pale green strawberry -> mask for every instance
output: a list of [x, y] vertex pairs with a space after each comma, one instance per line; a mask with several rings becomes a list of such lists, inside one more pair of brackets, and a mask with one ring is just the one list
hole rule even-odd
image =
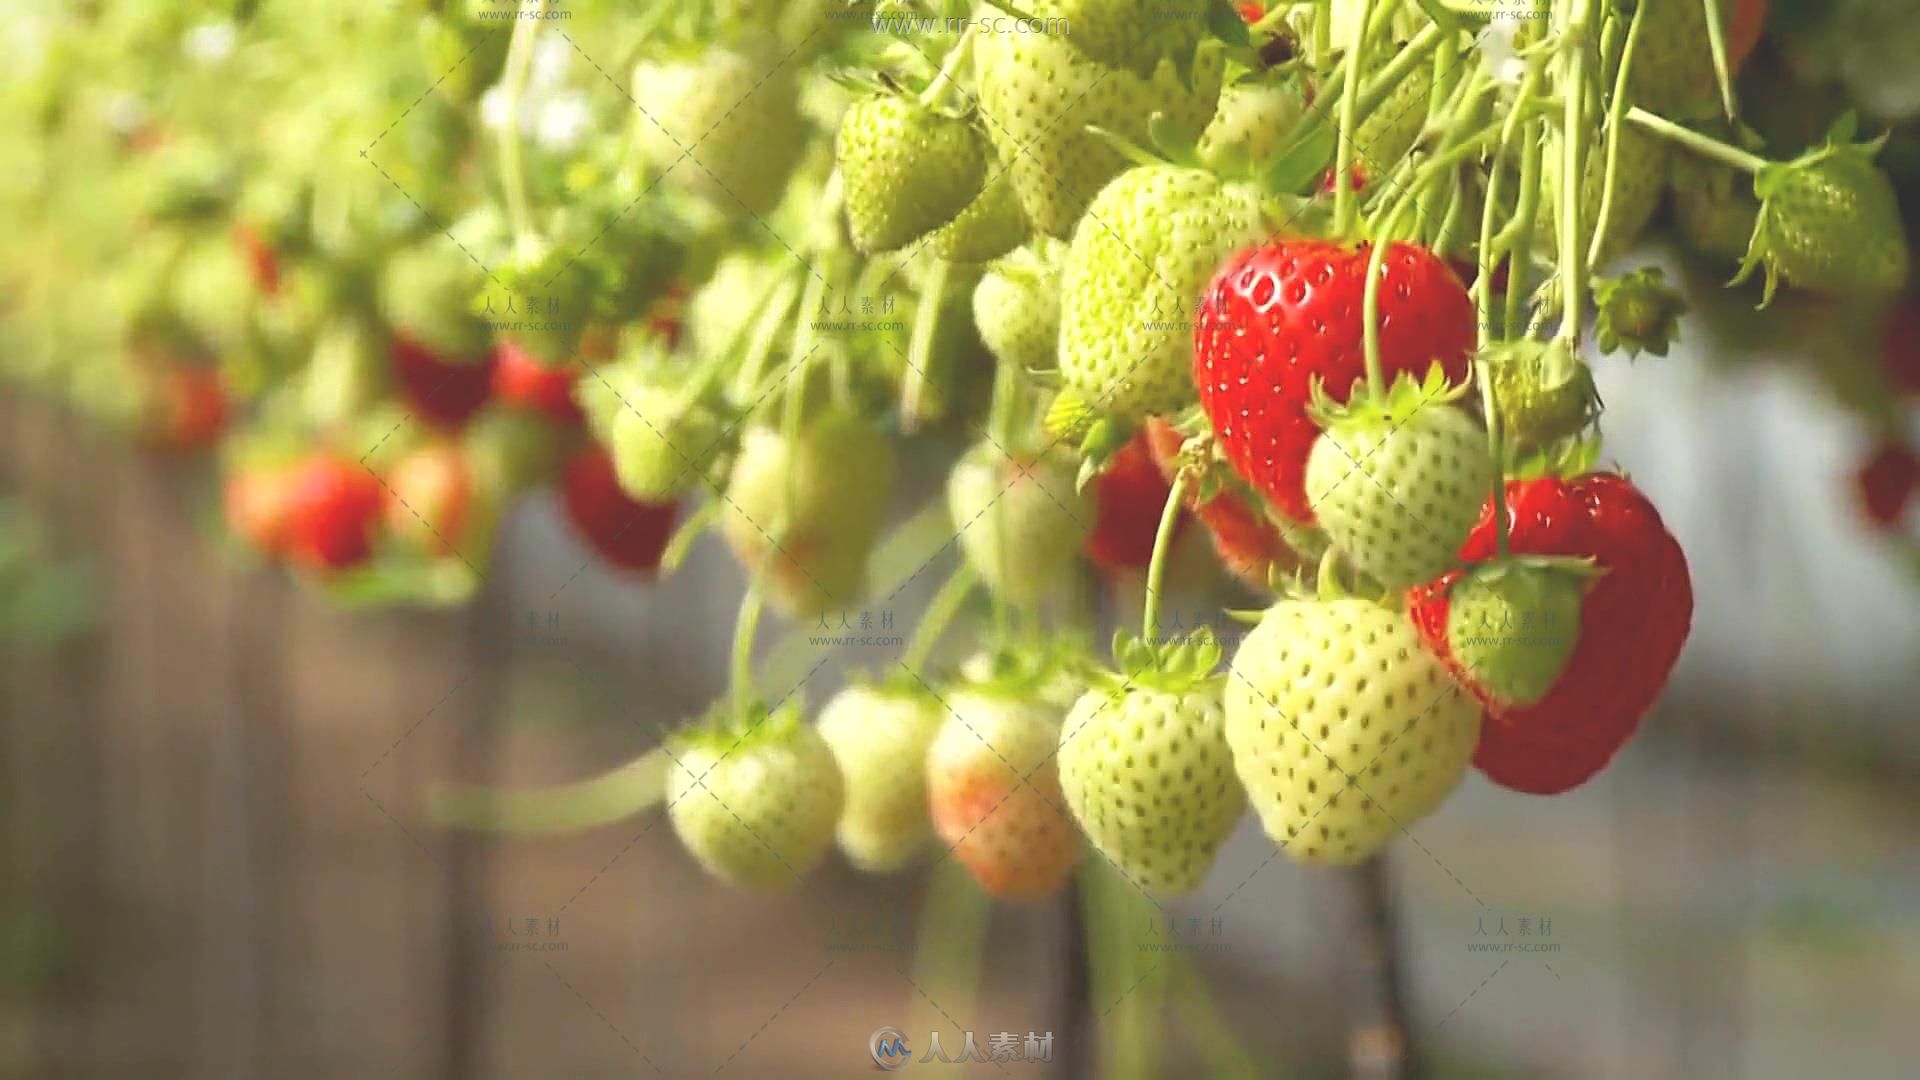
[[1070, 42], [1094, 62], [1147, 79], [1164, 58], [1181, 67], [1192, 64], [1195, 51], [1207, 29], [1208, 8], [1205, 4], [1168, 3], [1163, 0], [1033, 0], [1021, 9], [1040, 20], [1059, 19], [1058, 23], [1042, 23], [1043, 27], [1057, 27], [1050, 32]]
[[1267, 74], [1239, 79], [1223, 90], [1215, 116], [1202, 133], [1197, 146], [1201, 162], [1228, 176], [1240, 172], [1243, 165], [1257, 171], [1287, 146], [1307, 108], [1306, 96], [1298, 78]]
[[1226, 255], [1265, 239], [1270, 233], [1258, 194], [1249, 187], [1224, 183], [1208, 172], [1166, 164], [1132, 168], [1104, 188], [1075, 232], [1062, 272], [1059, 372], [1065, 387], [1088, 401], [1096, 411], [1129, 420], [1176, 411], [1195, 400], [1192, 371], [1192, 320], [1202, 291]]
[[1056, 240], [1044, 239], [992, 265], [977, 283], [972, 299], [973, 316], [982, 341], [1000, 362], [1028, 372], [1056, 368], [1060, 320], [1059, 255], [1064, 249]]
[[1477, 361], [1480, 378], [1489, 380], [1504, 439], [1522, 450], [1543, 447], [1586, 430], [1600, 415], [1600, 402], [1590, 369], [1563, 341], [1544, 342], [1524, 339], [1490, 345]]
[[1494, 702], [1505, 707], [1526, 707], [1540, 702], [1554, 686], [1578, 645], [1584, 596], [1595, 572], [1590, 561], [1522, 556], [1480, 564], [1460, 576], [1449, 588], [1446, 640], [1454, 662]]
[[781, 59], [733, 49], [710, 49], [698, 55], [674, 60], [641, 62], [632, 74], [632, 95], [641, 114], [634, 122], [635, 144], [644, 162], [682, 189], [700, 196], [721, 212], [732, 216], [765, 214], [777, 202], [806, 144], [806, 131], [799, 116], [792, 67]]
[[1315, 411], [1323, 429], [1309, 455], [1304, 487], [1319, 525], [1356, 568], [1387, 588], [1406, 588], [1432, 579], [1452, 565], [1457, 551], [1477, 521], [1495, 475], [1485, 433], [1468, 413], [1449, 402], [1458, 392], [1447, 388], [1438, 364], [1423, 382], [1401, 376], [1381, 401], [1361, 392], [1343, 408], [1317, 401]]
[[1038, 232], [1067, 238], [1096, 193], [1128, 164], [1119, 150], [1085, 129], [1091, 124], [1143, 145], [1149, 141], [1148, 123], [1155, 112], [1163, 113], [1167, 124], [1179, 130], [1200, 132], [1211, 118], [1219, 93], [1223, 63], [1219, 50], [1201, 49], [1189, 82], [1184, 84], [1171, 63], [1163, 61], [1150, 79], [1105, 67], [1083, 54], [1062, 35], [1004, 33], [980, 35], [975, 46], [977, 97], [983, 125], [997, 149], [1027, 218]]
[[831, 749], [816, 731], [799, 721], [799, 709], [787, 706], [769, 716], [759, 716], [744, 733], [726, 727], [699, 729], [674, 737], [667, 746], [672, 760], [667, 779], [668, 815], [680, 840], [703, 867], [729, 884], [760, 889], [788, 888], [817, 864], [831, 845], [843, 802], [843, 781]]
[[1226, 735], [1237, 772], [1267, 834], [1293, 858], [1308, 863], [1351, 864], [1371, 857], [1437, 807], [1463, 778], [1479, 736], [1481, 708], [1424, 646], [1406, 614], [1357, 598], [1283, 600], [1267, 610], [1234, 656], [1225, 690]]
[[982, 192], [955, 217], [933, 233], [926, 244], [935, 257], [954, 263], [969, 264], [980, 263], [1005, 255], [1027, 239], [1030, 229], [1012, 188], [1008, 172], [995, 164], [996, 172], [988, 180]]
[[929, 805], [937, 837], [988, 893], [1001, 899], [1032, 900], [1051, 894], [1066, 882], [1079, 858], [1080, 840], [1064, 802], [1056, 759], [1061, 721], [1059, 710], [1037, 699], [1032, 685], [973, 684], [956, 687], [941, 693], [948, 710], [926, 760]]
[[880, 93], [854, 105], [843, 115], [835, 143], [836, 162], [843, 183], [849, 230], [856, 249], [868, 254], [896, 250], [953, 219], [982, 193], [991, 156], [984, 140], [965, 119], [945, 113], [896, 94]]
[[1888, 176], [1873, 163], [1880, 142], [1858, 145], [1830, 144], [1787, 164], [1767, 165], [1755, 176], [1754, 193], [1762, 201], [1760, 214], [1738, 282], [1764, 268], [1768, 299], [1780, 283], [1815, 292], [1854, 295], [1892, 294], [1904, 289], [1911, 277], [1911, 259], [1896, 193]]
[[1224, 677], [1214, 674], [1222, 652], [1208, 635], [1158, 650], [1134, 637], [1115, 644], [1121, 674], [1108, 676], [1077, 700], [1062, 726], [1058, 759], [1061, 783], [1068, 806], [1096, 848], [1136, 886], [1150, 892], [1191, 893], [1202, 885], [1216, 854], [1245, 809], [1245, 794], [1233, 770], [1222, 702]]
[[971, 448], [955, 465], [947, 485], [948, 505], [959, 542], [969, 562], [991, 589], [1013, 605], [1030, 606], [1058, 591], [1074, 572], [1081, 546], [1098, 516], [1091, 493], [1077, 489], [1074, 465], [1057, 454], [1038, 455], [984, 441]]
[[792, 445], [775, 427], [750, 427], [742, 437], [723, 498], [721, 531], [742, 565], [752, 572], [766, 566], [771, 599], [789, 615], [810, 616], [852, 604], [864, 591], [867, 562], [884, 521], [894, 473], [893, 446], [880, 431], [861, 418], [844, 412], [831, 412], [805, 422]]
[[[1667, 184], [1670, 150], [1667, 142], [1636, 127], [1622, 128], [1615, 178], [1614, 200], [1608, 217], [1606, 237], [1602, 244], [1601, 263], [1610, 262], [1629, 251], [1644, 232], [1659, 209]], [[1607, 152], [1605, 139], [1596, 137], [1589, 139], [1584, 169], [1585, 179], [1579, 194], [1582, 235], [1590, 245], [1592, 232], [1598, 226], [1606, 180]], [[1552, 243], [1557, 236], [1559, 216], [1557, 194], [1560, 171], [1560, 145], [1557, 139], [1549, 141], [1543, 160], [1543, 186], [1537, 227], [1544, 243]]]
[[662, 384], [632, 383], [614, 388], [616, 397], [606, 424], [608, 445], [622, 490], [636, 500], [657, 504], [669, 502], [718, 472], [728, 448], [728, 427], [717, 414], [700, 400], [687, 400], [685, 388]]
[[[1709, 42], [1707, 20], [1703, 0], [1642, 0], [1642, 25], [1628, 85], [1629, 95], [1634, 104], [1665, 115], [1689, 115], [1700, 111], [1715, 99], [1717, 83]], [[1737, 0], [1720, 0], [1723, 19], [1731, 14]]]
[[1400, 82], [1376, 108], [1364, 117], [1354, 132], [1353, 144], [1357, 186], [1375, 188], [1382, 184], [1412, 148], [1426, 124], [1431, 86], [1430, 79], [1415, 75]]
[[842, 690], [822, 710], [816, 723], [821, 736], [833, 751], [844, 779], [846, 797], [837, 832], [839, 846], [855, 866], [872, 873], [898, 871], [931, 845], [932, 829], [928, 806], [926, 761], [928, 751], [946, 713], [932, 696], [914, 686], [855, 685]]

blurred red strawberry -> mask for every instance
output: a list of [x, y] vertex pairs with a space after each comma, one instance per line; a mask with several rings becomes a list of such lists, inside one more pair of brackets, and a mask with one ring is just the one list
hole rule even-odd
[[448, 430], [458, 430], [487, 402], [491, 394], [495, 359], [491, 352], [484, 358], [456, 360], [441, 357], [428, 348], [396, 332], [391, 338], [389, 353], [401, 397], [416, 416], [435, 426]]
[[149, 431], [149, 442], [161, 449], [178, 452], [187, 452], [205, 448], [215, 443], [226, 430], [229, 407], [228, 396], [218, 371], [211, 367], [195, 364], [179, 363], [165, 367], [158, 373], [153, 425]]
[[582, 538], [604, 559], [617, 567], [650, 575], [655, 572], [673, 532], [680, 503], [648, 504], [627, 497], [619, 485], [610, 453], [597, 443], [582, 448], [565, 464], [563, 479], [563, 495], [568, 518]]
[[1920, 295], [1904, 299], [1893, 308], [1884, 325], [1882, 340], [1883, 369], [1892, 388], [1904, 395], [1920, 397]]
[[281, 284], [281, 274], [278, 257], [257, 228], [241, 221], [234, 226], [234, 239], [245, 257], [251, 277], [257, 289], [264, 295], [273, 296], [278, 294]]
[[291, 471], [287, 469], [248, 465], [234, 468], [227, 474], [223, 487], [223, 504], [225, 519], [229, 529], [262, 554], [277, 557], [285, 554], [290, 540]]
[[371, 557], [375, 529], [382, 516], [386, 495], [379, 481], [360, 464], [325, 452], [313, 455], [294, 467], [288, 480], [287, 505], [288, 552], [293, 561], [314, 570], [333, 571], [360, 565]]
[[386, 486], [392, 497], [386, 504], [386, 522], [389, 532], [401, 543], [428, 556], [457, 554], [474, 516], [474, 478], [462, 448], [455, 443], [437, 442], [413, 450], [400, 460], [386, 480]]
[[498, 346], [492, 376], [492, 393], [502, 405], [538, 412], [556, 424], [570, 426], [580, 424], [585, 416], [572, 396], [578, 368], [570, 361], [553, 368], [543, 366], [531, 355], [510, 341], [504, 341]]
[[1871, 523], [1880, 530], [1890, 530], [1899, 525], [1920, 490], [1920, 457], [1910, 445], [1890, 440], [1880, 444], [1859, 468], [1855, 481], [1862, 508]]
[[[1096, 521], [1082, 548], [1089, 559], [1101, 569], [1116, 572], [1145, 570], [1150, 564], [1159, 523], [1172, 486], [1154, 459], [1144, 430], [1114, 455], [1094, 483]], [[1175, 527], [1177, 533], [1186, 526], [1189, 514], [1183, 510]]]

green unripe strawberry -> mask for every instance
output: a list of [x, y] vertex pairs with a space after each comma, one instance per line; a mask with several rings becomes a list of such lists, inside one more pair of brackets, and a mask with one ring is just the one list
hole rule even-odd
[[1245, 795], [1233, 770], [1222, 702], [1224, 678], [1213, 674], [1222, 653], [1209, 635], [1195, 642], [1161, 649], [1133, 638], [1115, 646], [1123, 675], [1111, 676], [1076, 700], [1061, 729], [1058, 760], [1061, 783], [1068, 806], [1096, 848], [1135, 885], [1152, 893], [1191, 893], [1202, 885], [1216, 854], [1245, 810]]
[[1258, 194], [1250, 188], [1223, 182], [1206, 171], [1169, 165], [1147, 165], [1128, 170], [1100, 192], [1074, 236], [1062, 272], [1059, 371], [1064, 385], [1090, 401], [1095, 410], [1128, 420], [1177, 411], [1195, 400], [1192, 370], [1193, 312], [1207, 283], [1227, 255], [1267, 238], [1269, 231]]
[[1056, 368], [1060, 320], [1058, 241], [1046, 240], [1033, 247], [1025, 248], [991, 266], [976, 285], [972, 299], [973, 316], [982, 341], [1000, 362], [1028, 372]]
[[[1632, 126], [1621, 129], [1613, 201], [1601, 250], [1601, 263], [1608, 263], [1631, 250], [1659, 210], [1667, 184], [1670, 150], [1665, 140]], [[1607, 150], [1605, 138], [1589, 138], [1584, 166], [1584, 180], [1578, 195], [1582, 235], [1590, 245], [1593, 230], [1597, 228], [1606, 186]], [[1558, 196], [1561, 152], [1558, 140], [1552, 140], [1543, 159], [1543, 189], [1537, 226], [1545, 242], [1556, 242], [1559, 221]]]
[[1480, 377], [1489, 381], [1505, 439], [1520, 450], [1540, 448], [1585, 431], [1600, 414], [1600, 402], [1590, 369], [1563, 341], [1544, 342], [1523, 339], [1490, 345], [1478, 360]]
[[1387, 588], [1407, 588], [1431, 579], [1451, 566], [1459, 548], [1480, 516], [1482, 503], [1496, 476], [1485, 433], [1467, 413], [1450, 403], [1444, 374], [1436, 364], [1424, 382], [1402, 376], [1382, 400], [1360, 392], [1344, 408], [1315, 403], [1323, 432], [1309, 454], [1304, 483], [1315, 517], [1330, 539], [1357, 568]]
[[1080, 854], [1079, 837], [1065, 806], [1056, 759], [1062, 715], [1056, 708], [1036, 699], [1034, 686], [964, 685], [941, 694], [949, 709], [927, 755], [929, 805], [937, 836], [989, 894], [1002, 899], [1029, 900], [1055, 893], [1071, 874]]
[[837, 831], [839, 845], [851, 863], [868, 872], [884, 873], [901, 869], [927, 848], [933, 838], [926, 783], [926, 755], [945, 717], [944, 709], [927, 693], [910, 688], [855, 685], [840, 692], [822, 709], [816, 725], [840, 765], [846, 796]]
[[989, 155], [984, 141], [968, 122], [895, 94], [879, 94], [852, 106], [843, 116], [835, 144], [836, 163], [843, 183], [849, 230], [856, 249], [868, 254], [896, 250], [953, 219], [981, 194], [987, 175]]
[[778, 200], [806, 144], [806, 132], [799, 115], [791, 65], [733, 49], [711, 49], [694, 57], [667, 61], [642, 61], [634, 71], [631, 93], [642, 114], [634, 122], [635, 144], [643, 160], [681, 189], [699, 196], [725, 215], [764, 215]]
[[1235, 175], [1243, 165], [1254, 171], [1269, 163], [1274, 156], [1287, 147], [1307, 107], [1306, 96], [1298, 80], [1269, 76], [1244, 78], [1227, 86], [1222, 93], [1216, 114], [1201, 135], [1197, 147], [1201, 162], [1225, 175]]
[[1463, 778], [1479, 736], [1481, 706], [1424, 646], [1406, 614], [1355, 597], [1324, 600], [1284, 600], [1268, 609], [1234, 656], [1225, 692], [1226, 735], [1239, 776], [1267, 834], [1292, 858], [1309, 863], [1352, 864], [1374, 855], [1438, 806]]
[[487, 356], [492, 332], [487, 323], [471, 311], [471, 304], [486, 279], [487, 271], [472, 257], [444, 236], [431, 236], [394, 254], [381, 274], [378, 297], [381, 314], [396, 331], [433, 352], [440, 360], [459, 363], [478, 360]]
[[1077, 489], [1074, 466], [1061, 457], [1004, 450], [989, 440], [970, 449], [954, 467], [947, 484], [948, 506], [962, 551], [989, 587], [1008, 602], [1022, 607], [1040, 602], [1068, 580], [1077, 562], [1081, 546], [1096, 521], [1097, 511], [1090, 493]]
[[935, 257], [960, 264], [982, 263], [1006, 254], [1028, 239], [1029, 227], [1006, 172], [1002, 170], [990, 177], [981, 193], [950, 221], [935, 231], [926, 243]]
[[687, 400], [683, 389], [661, 384], [632, 384], [620, 389], [606, 424], [607, 441], [621, 489], [630, 497], [643, 502], [668, 503], [716, 473], [724, 463], [728, 431], [719, 416], [701, 402]]
[[1415, 76], [1404, 79], [1395, 86], [1384, 101], [1361, 121], [1353, 136], [1354, 162], [1364, 186], [1372, 188], [1382, 183], [1412, 148], [1426, 123], [1431, 86], [1430, 79]]
[[1048, 32], [1070, 42], [1093, 62], [1146, 79], [1164, 58], [1182, 69], [1193, 62], [1194, 52], [1206, 30], [1207, 8], [1203, 5], [1167, 5], [1158, 0], [1036, 0], [1022, 9], [1041, 20], [1058, 19], [1062, 22], [1041, 24], [1058, 28]]
[[864, 590], [867, 561], [884, 521], [894, 473], [893, 446], [881, 432], [858, 416], [834, 411], [808, 421], [791, 443], [777, 428], [754, 426], [743, 434], [725, 492], [721, 531], [738, 559], [752, 572], [766, 565], [771, 598], [779, 608], [793, 616], [810, 616], [855, 602]]
[[1518, 557], [1481, 564], [1458, 578], [1449, 589], [1446, 641], [1455, 661], [1494, 702], [1509, 707], [1529, 707], [1545, 698], [1570, 660], [1579, 639], [1583, 598], [1593, 573], [1592, 565], [1578, 560]]
[[1696, 253], [1721, 262], [1739, 264], [1747, 252], [1761, 208], [1753, 196], [1750, 180], [1733, 168], [1687, 152], [1674, 152], [1671, 158], [1668, 193], [1676, 230], [1684, 244]]
[[1896, 194], [1888, 176], [1873, 163], [1880, 143], [1858, 145], [1831, 144], [1787, 164], [1765, 166], [1755, 177], [1754, 192], [1761, 201], [1760, 214], [1738, 282], [1764, 268], [1768, 299], [1781, 282], [1809, 291], [1843, 294], [1893, 294], [1904, 288], [1910, 279], [1911, 261]]
[[788, 888], [818, 863], [830, 846], [843, 801], [843, 782], [831, 749], [815, 730], [799, 722], [799, 709], [789, 707], [764, 718], [744, 733], [725, 728], [696, 731], [671, 739], [667, 789], [669, 819], [683, 844], [703, 867], [729, 884], [760, 889]]
[[1659, 267], [1648, 267], [1617, 278], [1601, 278], [1594, 281], [1597, 344], [1604, 353], [1623, 351], [1636, 359], [1643, 351], [1664, 357], [1678, 336], [1680, 318], [1687, 310], [1685, 297], [1677, 290], [1665, 284], [1664, 273]]
[[1162, 61], [1150, 78], [1108, 68], [1086, 56], [1061, 35], [1006, 33], [981, 35], [974, 46], [979, 108], [991, 121], [986, 125], [1026, 216], [1038, 232], [1067, 238], [1095, 195], [1128, 164], [1124, 155], [1109, 143], [1085, 129], [1091, 124], [1143, 145], [1149, 141], [1148, 121], [1158, 111], [1175, 130], [1202, 131], [1212, 115], [1219, 93], [1223, 62], [1219, 50], [1201, 49], [1189, 80], [1183, 81], [1171, 63]]

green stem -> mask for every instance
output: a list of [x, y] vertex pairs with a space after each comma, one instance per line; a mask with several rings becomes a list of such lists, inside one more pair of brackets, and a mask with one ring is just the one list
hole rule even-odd
[[1492, 314], [1493, 282], [1501, 256], [1494, 243], [1502, 186], [1508, 170], [1506, 154], [1496, 154], [1490, 167], [1479, 237], [1479, 269], [1474, 288], [1478, 325], [1478, 347], [1483, 351], [1493, 338]]
[[624, 820], [657, 804], [664, 798], [669, 757], [658, 748], [621, 767], [597, 777], [570, 784], [522, 790], [502, 790], [462, 784], [437, 785], [427, 793], [427, 814], [435, 826], [495, 833], [542, 834], [578, 831]]
[[1316, 69], [1324, 69], [1327, 65], [1331, 44], [1332, 0], [1316, 0], [1315, 8], [1312, 18], [1312, 35], [1310, 65]]
[[532, 234], [532, 221], [528, 198], [520, 113], [531, 65], [533, 48], [543, 21], [540, 17], [546, 0], [537, 0], [531, 17], [517, 20], [510, 40], [503, 87], [506, 127], [501, 137], [500, 152], [501, 181], [510, 223], [517, 240], [524, 240]]
[[1645, 5], [1640, 5], [1631, 18], [1614, 85], [1607, 123], [1607, 161], [1601, 204], [1587, 258], [1590, 267], [1597, 268], [1602, 256], [1602, 244], [1609, 227], [1614, 206], [1621, 139], [1629, 96], [1628, 86], [1633, 62], [1644, 26]]
[[1737, 115], [1737, 104], [1732, 87], [1726, 39], [1726, 30], [1718, 0], [1701, 0], [1706, 17], [1711, 55], [1726, 117], [1730, 121], [1735, 120]]
[[924, 665], [935, 644], [964, 605], [978, 581], [977, 576], [965, 559], [931, 600], [901, 661], [903, 666], [917, 674]]
[[[1399, 53], [1368, 80], [1359, 102], [1359, 111], [1368, 112], [1378, 108], [1411, 73], [1413, 68], [1424, 61], [1447, 36], [1437, 25], [1428, 24]], [[1440, 97], [1436, 94], [1429, 98], [1430, 114], [1434, 104]], [[1348, 70], [1357, 70], [1357, 65], [1350, 65]], [[1445, 57], [1435, 63], [1443, 63]]]
[[762, 581], [775, 553], [769, 551], [742, 601], [737, 617], [732, 650], [730, 682], [733, 715], [737, 724], [744, 729], [753, 700], [752, 656], [759, 620], [764, 607]]
[[1474, 373], [1479, 385], [1487, 427], [1489, 452], [1494, 468], [1494, 480], [1492, 492], [1496, 530], [1496, 554], [1503, 557], [1508, 553], [1509, 531], [1505, 503], [1505, 460], [1503, 442], [1503, 431], [1493, 390], [1492, 380], [1484, 367], [1485, 352], [1476, 355]]
[[910, 431], [922, 421], [921, 410], [934, 354], [934, 341], [945, 299], [949, 268], [947, 260], [935, 258], [922, 284], [908, 347], [908, 369], [903, 377], [901, 392], [901, 409], [903, 422]]
[[971, 52], [975, 36], [970, 25], [943, 59], [937, 74], [918, 98], [920, 105], [934, 108], [949, 97], [958, 85], [957, 76], [960, 68], [966, 61]]
[[1334, 235], [1344, 237], [1351, 233], [1355, 208], [1350, 171], [1354, 150], [1353, 142], [1358, 123], [1359, 89], [1363, 63], [1368, 18], [1372, 9], [1372, 0], [1357, 0], [1354, 21], [1344, 62], [1346, 68], [1337, 134], [1334, 223]]
[[1522, 308], [1528, 296], [1533, 259], [1533, 249], [1542, 190], [1546, 120], [1536, 120], [1529, 130], [1522, 156], [1519, 196], [1513, 227], [1514, 234], [1508, 251], [1509, 283], [1505, 305], [1504, 334], [1510, 338], [1516, 336], [1522, 321]]
[[1585, 110], [1589, 53], [1587, 45], [1591, 0], [1573, 0], [1572, 12], [1563, 30], [1561, 79], [1564, 83], [1565, 113], [1561, 132], [1562, 168], [1558, 194], [1560, 225], [1558, 270], [1563, 288], [1563, 309], [1560, 336], [1572, 347], [1577, 348], [1583, 324], [1585, 297], [1588, 280], [1585, 246], [1581, 242], [1580, 198], [1584, 185], [1587, 130]]
[[1692, 130], [1635, 105], [1627, 110], [1626, 117], [1641, 126], [1710, 159], [1754, 175], [1770, 164], [1766, 159]]
[[1192, 958], [1178, 953], [1172, 960], [1176, 1004], [1187, 1021], [1192, 1045], [1197, 1047], [1206, 1067], [1207, 1075], [1243, 1080], [1250, 1080], [1261, 1075], [1258, 1065], [1216, 1008], [1206, 982]]
[[1157, 642], [1157, 625], [1165, 563], [1172, 546], [1172, 538], [1184, 501], [1184, 497], [1189, 477], [1186, 469], [1181, 469], [1174, 478], [1161, 515], [1147, 572], [1142, 627], [1143, 638], [1149, 642]]
[[[1376, 402], [1383, 401], [1388, 389], [1384, 374], [1381, 352], [1378, 313], [1386, 251], [1391, 241], [1378, 237], [1372, 243], [1367, 268], [1367, 277], [1363, 295], [1363, 323], [1366, 369], [1369, 389]], [[1387, 222], [1387, 238], [1393, 235], [1404, 213], [1404, 208]]]

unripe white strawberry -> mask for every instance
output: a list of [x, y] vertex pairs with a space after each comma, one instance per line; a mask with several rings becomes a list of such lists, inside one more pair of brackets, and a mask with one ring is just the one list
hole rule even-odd
[[926, 693], [909, 687], [855, 685], [842, 690], [821, 711], [816, 726], [840, 765], [846, 796], [837, 831], [838, 843], [850, 862], [864, 870], [881, 873], [899, 870], [924, 851], [933, 837], [928, 807], [926, 757], [945, 714], [939, 703]]
[[1368, 859], [1438, 806], [1464, 776], [1479, 735], [1481, 707], [1423, 645], [1405, 614], [1359, 598], [1282, 600], [1267, 611], [1234, 656], [1225, 693], [1226, 733], [1238, 774], [1268, 835], [1290, 856], [1304, 862], [1342, 864]]
[[677, 836], [704, 868], [729, 883], [763, 890], [790, 887], [819, 862], [832, 841], [843, 800], [843, 782], [832, 752], [816, 730], [799, 722], [799, 709], [790, 707], [756, 717], [745, 732], [722, 726], [699, 729], [677, 736], [668, 744], [672, 760], [667, 782], [668, 814]]

